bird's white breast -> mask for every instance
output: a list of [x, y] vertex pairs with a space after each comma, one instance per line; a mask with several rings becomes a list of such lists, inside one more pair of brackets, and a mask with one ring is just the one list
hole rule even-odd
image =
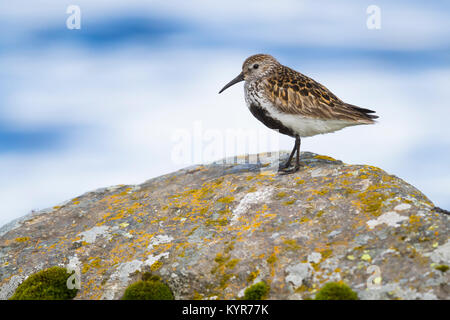
[[246, 103], [248, 108], [255, 103], [265, 109], [271, 117], [279, 121], [301, 137], [308, 137], [320, 134], [331, 133], [349, 126], [357, 125], [358, 123], [342, 120], [309, 118], [296, 114], [289, 114], [281, 112], [273, 106], [273, 104], [261, 94], [258, 95], [258, 90], [252, 90], [255, 83], [246, 83], [244, 86]]

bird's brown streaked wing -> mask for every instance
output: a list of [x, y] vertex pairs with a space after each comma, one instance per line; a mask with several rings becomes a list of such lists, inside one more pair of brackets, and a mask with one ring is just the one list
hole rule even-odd
[[374, 111], [347, 104], [338, 98], [324, 86], [310, 78], [289, 68], [284, 67], [282, 72], [276, 74], [276, 76], [270, 77], [264, 80], [266, 96], [274, 106], [284, 113], [301, 115], [305, 117], [319, 119], [332, 119], [343, 120], [361, 123], [373, 123], [373, 119], [378, 117], [369, 113], [374, 113]]

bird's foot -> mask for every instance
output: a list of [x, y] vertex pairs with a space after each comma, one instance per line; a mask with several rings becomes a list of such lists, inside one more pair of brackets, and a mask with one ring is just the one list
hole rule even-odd
[[284, 168], [280, 167], [278, 171], [280, 175], [285, 175], [294, 173], [298, 171], [299, 171], [300, 167], [301, 166], [297, 165], [291, 168], [287, 167]]
[[290, 167], [290, 161], [287, 161], [282, 164], [279, 164], [279, 167], [278, 171], [281, 171], [286, 169]]

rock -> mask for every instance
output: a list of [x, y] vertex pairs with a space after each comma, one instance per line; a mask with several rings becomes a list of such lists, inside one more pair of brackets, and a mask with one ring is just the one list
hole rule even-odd
[[[234, 164], [222, 161], [206, 165], [198, 165], [150, 180], [138, 186], [121, 185], [89, 192], [53, 208], [31, 214], [2, 227], [0, 231], [0, 299], [8, 299], [23, 279], [35, 272], [55, 265], [68, 266], [79, 274], [80, 288], [76, 299], [119, 299], [128, 285], [139, 279], [141, 273], [149, 271], [160, 276], [171, 287], [176, 299], [236, 299], [249, 286], [262, 280], [270, 285], [269, 299], [297, 299], [311, 297], [328, 281], [344, 281], [363, 299], [449, 299], [449, 273], [436, 269], [436, 265], [450, 265], [449, 216], [443, 211], [435, 210], [432, 202], [418, 190], [402, 180], [375, 167], [366, 165], [349, 165], [328, 157], [305, 152], [302, 156], [302, 169], [295, 174], [283, 175], [270, 171], [278, 162], [267, 154], [259, 154], [259, 162], [247, 163], [245, 157], [237, 157]], [[281, 153], [282, 161], [288, 153]]]

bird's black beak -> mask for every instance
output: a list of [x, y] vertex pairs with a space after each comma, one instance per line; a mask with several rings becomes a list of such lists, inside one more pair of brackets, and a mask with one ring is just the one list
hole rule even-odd
[[244, 75], [242, 71], [237, 77], [232, 80], [222, 88], [219, 92], [219, 94], [221, 93], [228, 88], [235, 84], [239, 82], [244, 81]]

